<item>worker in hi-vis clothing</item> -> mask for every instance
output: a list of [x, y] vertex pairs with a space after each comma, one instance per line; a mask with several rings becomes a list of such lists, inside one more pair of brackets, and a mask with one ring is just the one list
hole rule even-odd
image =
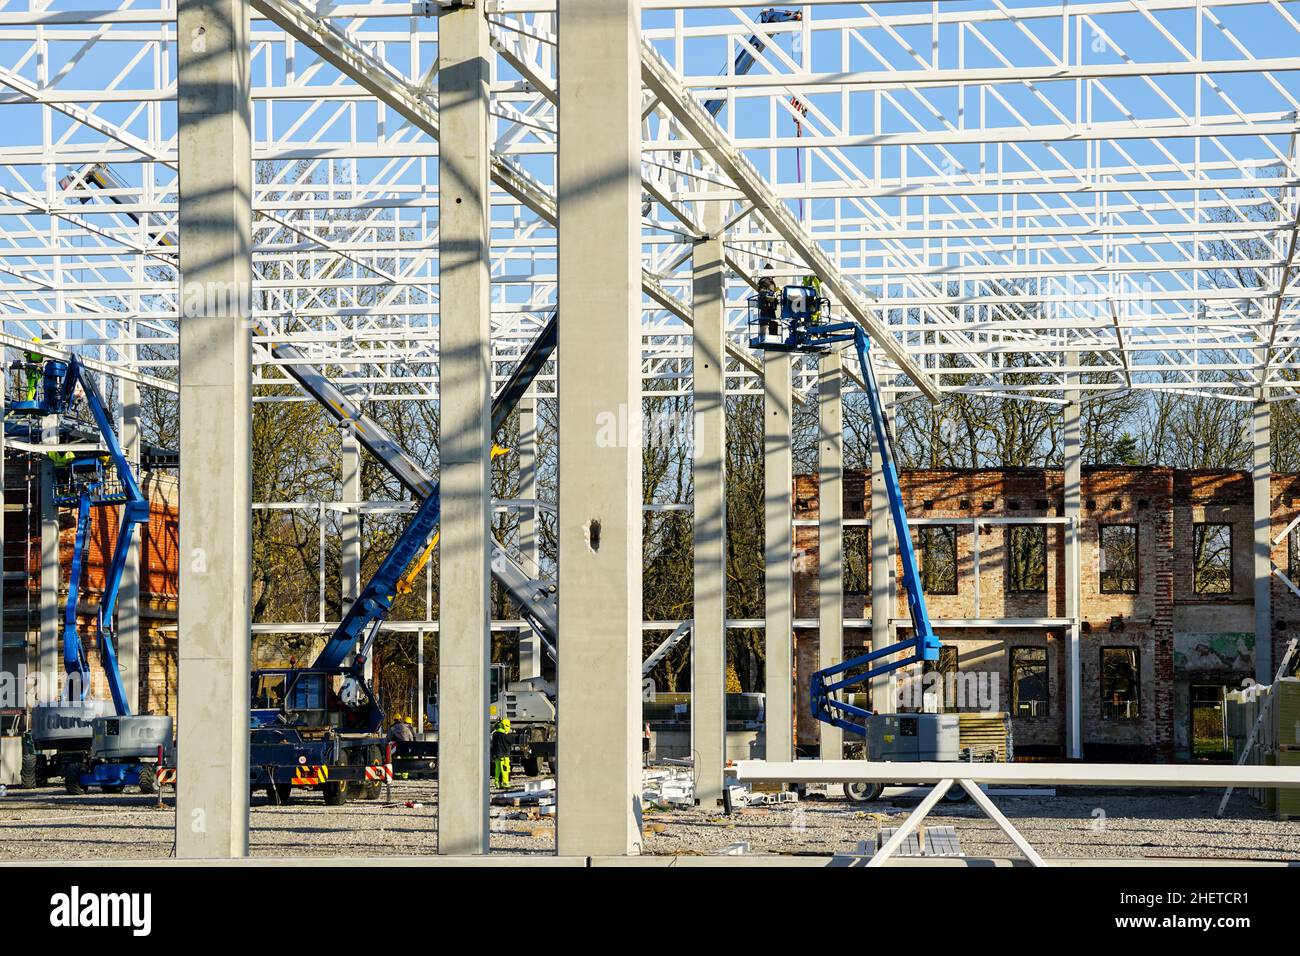
[[[39, 352], [29, 348], [25, 353], [26, 388], [25, 400], [29, 402], [35, 402], [38, 387], [43, 371], [43, 355]], [[31, 340], [37, 345], [41, 344], [41, 339], [38, 335]]]
[[494, 723], [492, 728], [491, 741], [491, 751], [493, 780], [496, 785], [502, 788], [508, 787], [510, 783], [511, 760], [508, 736], [511, 730], [509, 718], [504, 718]]
[[809, 317], [809, 325], [817, 325], [821, 319], [820, 298], [821, 300], [821, 281], [815, 274], [810, 274], [803, 277], [802, 282], [803, 286], [812, 290], [814, 300]]

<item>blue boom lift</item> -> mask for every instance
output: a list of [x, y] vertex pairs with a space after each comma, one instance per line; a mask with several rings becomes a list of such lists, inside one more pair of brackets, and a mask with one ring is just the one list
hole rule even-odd
[[813, 673], [811, 680], [811, 710], [817, 719], [864, 737], [873, 712], [836, 698], [838, 692], [914, 663], [938, 660], [941, 646], [930, 622], [903, 502], [892, 446], [869, 353], [870, 341], [858, 322], [830, 322], [830, 303], [814, 287], [789, 285], [780, 291], [762, 291], [749, 298], [750, 347], [760, 350], [811, 353], [823, 353], [842, 343], [852, 343], [856, 351], [872, 423], [873, 437], [881, 459], [883, 476], [898, 544], [913, 636]]
[[[114, 793], [129, 785], [138, 785], [144, 793], [156, 791], [156, 757], [171, 750], [171, 717], [133, 715], [118, 665], [114, 621], [117, 600], [136, 528], [149, 520], [149, 506], [122, 448], [97, 385], [78, 357], [38, 361], [31, 351], [24, 362], [17, 363], [26, 384], [21, 397], [7, 404], [6, 417], [20, 428], [48, 415], [65, 416], [73, 409], [76, 387], [80, 384], [87, 408], [108, 451], [62, 461], [56, 473], [55, 506], [77, 508], [76, 532], [62, 632], [64, 679], [61, 703], [36, 707], [33, 717], [33, 740], [38, 749], [52, 751], [54, 758], [38, 761], [37, 779], [62, 775], [68, 793], [80, 794], [93, 785]], [[118, 507], [118, 529], [96, 617], [96, 642], [112, 705], [111, 712], [90, 697], [91, 667], [77, 622], [78, 597], [90, 530], [92, 508]]]
[[[378, 796], [379, 783], [373, 768], [382, 761], [386, 741], [382, 735], [384, 713], [364, 675], [364, 662], [401, 588], [405, 571], [429, 552], [440, 519], [439, 486], [383, 426], [373, 420], [292, 345], [283, 343], [272, 346], [273, 356], [286, 362], [282, 367], [398, 479], [419, 503], [415, 514], [349, 608], [319, 655], [309, 667], [254, 671], [250, 765], [253, 786], [265, 788], [274, 801], [287, 802], [294, 787], [321, 789], [328, 805], [344, 803], [355, 788], [366, 798]], [[550, 650], [555, 651], [556, 604], [554, 584], [534, 579], [505, 551], [493, 541], [491, 571]], [[554, 350], [557, 338], [557, 315], [555, 311], [492, 403], [492, 432], [499, 430]], [[337, 694], [333, 686], [337, 678], [341, 683]]]
[[[855, 322], [832, 322], [829, 302], [815, 287], [787, 285], [779, 292], [771, 285], [749, 298], [750, 347], [760, 350], [821, 354], [843, 343], [852, 343], [858, 360], [899, 550], [912, 632], [910, 637], [813, 673], [810, 683], [810, 704], [813, 717], [863, 738], [870, 759], [886, 761], [961, 760], [958, 718], [951, 714], [908, 714], [876, 713], [836, 696], [852, 687], [862, 685], [877, 677], [910, 665], [939, 659], [940, 645], [930, 621], [902, 497], [892, 445], [869, 353], [870, 343], [862, 327]], [[852, 800], [871, 800], [880, 796], [883, 784], [849, 786], [846, 791]], [[949, 800], [964, 799], [964, 791], [956, 787], [948, 793]]]

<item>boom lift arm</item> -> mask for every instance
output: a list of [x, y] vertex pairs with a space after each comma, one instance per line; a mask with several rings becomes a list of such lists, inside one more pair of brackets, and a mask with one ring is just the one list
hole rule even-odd
[[84, 483], [76, 493], [55, 498], [58, 504], [78, 506], [77, 533], [64, 627], [64, 666], [69, 685], [78, 680], [83, 700], [89, 688], [89, 665], [76, 625], [76, 606], [81, 566], [89, 529], [90, 506], [117, 505], [121, 507], [118, 531], [97, 615], [96, 632], [100, 656], [115, 710], [120, 717], [132, 714], [119, 670], [114, 635], [113, 618], [129, 551], [136, 527], [149, 521], [149, 506], [119, 441], [105, 403], [94, 380], [76, 355], [69, 360], [49, 359], [42, 370], [42, 394], [9, 405], [12, 413], [30, 416], [63, 415], [71, 408], [76, 386], [80, 383], [88, 409], [104, 442], [118, 480], [113, 487], [100, 475], [98, 459], [73, 461], [68, 472], [74, 476], [79, 466], [91, 465], [96, 471], [96, 480]]
[[913, 636], [816, 672], [811, 677], [811, 711], [815, 718], [859, 735], [865, 735], [864, 722], [872, 712], [836, 698], [836, 693], [916, 662], [938, 660], [940, 647], [928, 614], [904, 504], [892, 444], [869, 351], [870, 342], [864, 329], [856, 322], [828, 322], [830, 303], [813, 288], [805, 286], [786, 286], [778, 302], [776, 292], [762, 292], [750, 298], [751, 347], [766, 350], [819, 353], [843, 343], [852, 343], [858, 360], [889, 503], [890, 514], [896, 535]]

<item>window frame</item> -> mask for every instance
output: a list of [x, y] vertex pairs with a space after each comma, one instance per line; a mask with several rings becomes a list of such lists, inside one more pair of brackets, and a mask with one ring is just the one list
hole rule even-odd
[[[1004, 543], [1007, 557], [1006, 576], [1004, 586], [1006, 592], [1012, 594], [1046, 594], [1049, 590], [1047, 526], [1043, 524], [1025, 523], [1008, 523], [1006, 527]], [[1016, 587], [1016, 549], [1013, 545], [1013, 537], [1016, 531], [1021, 529], [1027, 529], [1041, 536], [1042, 573], [1043, 577], [1042, 587]]]
[[[1137, 721], [1143, 718], [1141, 666], [1142, 658], [1141, 648], [1137, 645], [1102, 645], [1099, 649], [1099, 668], [1098, 683], [1100, 702], [1100, 718], [1105, 721]], [[1107, 714], [1106, 710], [1108, 703], [1106, 688], [1106, 660], [1107, 652], [1123, 651], [1132, 652], [1134, 664], [1133, 681], [1133, 692], [1134, 712], [1130, 715], [1121, 717]]]
[[[1140, 526], [1134, 522], [1102, 523], [1098, 522], [1098, 582], [1099, 592], [1103, 594], [1135, 594], [1139, 593], [1141, 583]], [[1133, 529], [1133, 585], [1132, 589], [1108, 587], [1106, 583], [1106, 570], [1102, 566], [1106, 556], [1105, 541], [1105, 533], [1112, 529]]]
[[1300, 536], [1300, 525], [1291, 529], [1287, 535], [1288, 559], [1288, 576], [1294, 581], [1300, 569]]
[[[960, 650], [956, 644], [940, 644], [940, 657], [933, 661], [922, 661], [922, 678], [931, 673], [939, 673], [940, 705], [947, 711], [951, 707], [954, 711], [958, 708], [956, 703], [957, 683], [960, 673]], [[944, 675], [951, 673], [955, 676], [952, 685], [952, 704], [949, 703], [949, 683]]]
[[[844, 525], [841, 544], [841, 585], [843, 596], [863, 597], [867, 606], [871, 603], [872, 591], [871, 579], [872, 573], [871, 534], [869, 525]], [[861, 543], [862, 570], [861, 583], [865, 586], [861, 589], [850, 586], [860, 582], [853, 577], [857, 570], [858, 547], [859, 539]]]
[[[1050, 658], [1049, 648], [1042, 645], [1015, 645], [1008, 648], [1008, 671], [1010, 678], [1011, 692], [1009, 702], [1011, 716], [1016, 719], [1041, 720], [1051, 717]], [[1041, 653], [1044, 682], [1044, 695], [1042, 701], [1042, 713], [1024, 714], [1019, 713], [1019, 682], [1016, 674], [1018, 652], [1030, 652]]]
[[[1229, 597], [1234, 594], [1235, 572], [1234, 524], [1230, 521], [1203, 521], [1192, 523], [1193, 543], [1191, 555], [1193, 593], [1199, 597]], [[1226, 528], [1228, 533], [1227, 550], [1228, 559], [1227, 576], [1227, 589], [1220, 591], [1202, 590], [1199, 579], [1198, 536], [1202, 529], [1216, 528], [1217, 527]]]
[[[917, 534], [920, 554], [919, 568], [922, 590], [925, 595], [948, 596], [955, 596], [959, 594], [958, 541], [959, 524], [927, 524], [918, 526]], [[932, 531], [948, 531], [951, 542], [952, 558], [951, 577], [952, 581], [951, 590], [934, 590], [928, 587], [927, 574], [927, 561], [930, 550], [929, 543], [927, 539]]]

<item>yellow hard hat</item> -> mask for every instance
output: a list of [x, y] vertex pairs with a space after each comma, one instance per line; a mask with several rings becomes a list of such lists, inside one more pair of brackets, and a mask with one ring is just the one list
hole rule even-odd
[[510, 732], [511, 728], [510, 722], [508, 718], [503, 718], [500, 723], [501, 728], [503, 732]]

